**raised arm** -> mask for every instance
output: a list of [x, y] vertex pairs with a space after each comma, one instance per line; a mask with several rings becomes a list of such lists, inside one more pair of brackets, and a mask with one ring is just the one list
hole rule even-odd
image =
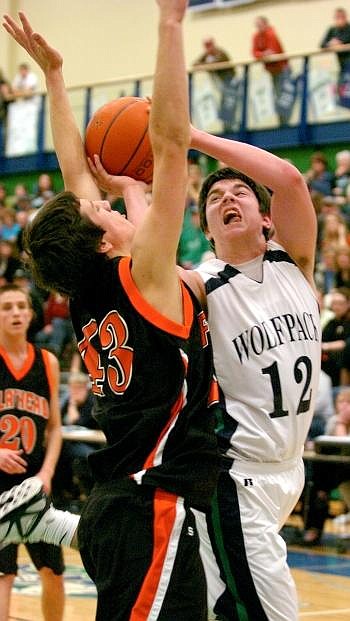
[[49, 102], [51, 127], [54, 145], [63, 177], [66, 190], [74, 192], [77, 196], [97, 200], [102, 197], [88, 166], [82, 139], [73, 114], [65, 86], [62, 70], [63, 61], [59, 52], [50, 46], [40, 34], [34, 32], [28, 20], [23, 12], [19, 12], [21, 27], [8, 15], [5, 15], [3, 25], [6, 30], [28, 53], [43, 71], [45, 77]]
[[187, 176], [187, 155], [190, 139], [188, 87], [183, 50], [182, 24], [188, 0], [157, 0], [159, 7], [159, 35], [149, 130], [154, 159], [154, 171], [152, 191], [152, 204], [147, 211], [142, 225], [137, 229], [132, 250], [132, 274], [137, 286], [147, 300], [160, 311], [176, 321], [182, 321], [182, 303], [178, 276], [176, 269], [176, 251], [182, 227], [186, 196]]
[[295, 166], [269, 152], [251, 145], [214, 136], [192, 127], [191, 134], [191, 147], [222, 161], [228, 166], [239, 170], [251, 177], [257, 182], [269, 188], [273, 193], [271, 204], [271, 214], [275, 232], [274, 239], [282, 245], [298, 265], [311, 283], [313, 276], [317, 229], [316, 215], [306, 183], [302, 175]]

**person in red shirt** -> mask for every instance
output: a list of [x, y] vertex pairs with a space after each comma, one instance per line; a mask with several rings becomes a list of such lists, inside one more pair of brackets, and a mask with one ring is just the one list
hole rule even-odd
[[44, 307], [44, 320], [45, 324], [42, 330], [37, 333], [34, 338], [35, 342], [38, 346], [47, 348], [60, 358], [64, 349], [67, 344], [73, 342], [74, 337], [70, 314], [68, 299], [60, 294], [55, 292], [51, 292], [46, 301]]
[[[291, 78], [291, 72], [289, 64], [286, 60], [264, 62], [265, 68], [271, 75], [274, 91], [276, 112], [278, 114], [281, 125], [286, 125], [289, 121], [295, 97], [295, 86]], [[257, 59], [264, 59], [276, 54], [283, 54], [284, 50], [282, 45], [272, 26], [269, 23], [266, 17], [258, 17], [255, 22], [256, 31], [253, 36], [252, 47], [252, 54]]]

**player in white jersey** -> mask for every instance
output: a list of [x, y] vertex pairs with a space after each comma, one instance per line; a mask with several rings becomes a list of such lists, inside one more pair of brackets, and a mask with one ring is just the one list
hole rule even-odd
[[316, 235], [316, 218], [308, 190], [301, 174], [292, 164], [253, 146], [213, 136], [192, 128], [192, 147], [226, 163], [229, 167], [212, 174], [204, 182], [200, 197], [201, 226], [215, 248], [216, 258], [202, 264], [196, 272], [183, 275], [207, 307], [209, 324], [213, 342], [215, 367], [222, 393], [222, 416], [216, 428], [222, 455], [222, 469], [210, 516], [197, 515], [201, 534], [202, 556], [205, 564], [212, 617], [221, 621], [296, 621], [298, 617], [297, 593], [287, 563], [286, 544], [278, 533], [298, 500], [304, 484], [303, 447], [311, 421], [318, 383], [321, 353], [321, 332], [313, 276]]

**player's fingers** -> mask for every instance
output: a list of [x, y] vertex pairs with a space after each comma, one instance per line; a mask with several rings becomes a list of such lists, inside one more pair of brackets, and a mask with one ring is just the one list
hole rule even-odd
[[13, 18], [9, 15], [8, 14], [4, 14], [3, 17], [4, 22], [6, 23], [8, 27], [14, 28], [18, 28], [17, 24]]
[[28, 51], [28, 44], [26, 36], [24, 32], [20, 29], [18, 27], [15, 23], [11, 24], [8, 22], [4, 22], [3, 25], [5, 29], [12, 37], [15, 41], [25, 49]]
[[111, 177], [112, 176], [108, 173], [107, 172], [103, 166], [99, 157], [96, 153], [94, 156], [94, 163], [98, 174], [104, 178], [105, 179], [107, 179]]
[[26, 36], [24, 32], [18, 25], [10, 16], [6, 15], [6, 23], [9, 28], [11, 28], [11, 33], [13, 37], [18, 42], [19, 42], [22, 46], [26, 38]]
[[30, 37], [33, 32], [33, 30], [26, 16], [23, 12], [19, 11], [19, 17], [23, 27], [24, 32]]
[[17, 465], [10, 467], [9, 470], [10, 472], [18, 474], [21, 473], [25, 473], [26, 471], [26, 470], [23, 466]]
[[88, 164], [92, 173], [95, 175], [97, 172], [94, 162], [92, 161], [90, 157], [87, 157]]
[[16, 23], [9, 15], [5, 14], [3, 18], [4, 19], [3, 24], [4, 27], [11, 36], [17, 40], [17, 31], [19, 31], [19, 29]]
[[11, 463], [13, 464], [11, 465], [16, 465], [18, 466], [25, 467], [27, 466], [27, 462], [22, 458], [19, 456], [14, 456]]
[[108, 187], [105, 185], [106, 183], [105, 179], [102, 179], [102, 177], [101, 173], [97, 170], [95, 165], [92, 160], [88, 157], [87, 159], [90, 170], [94, 177], [100, 189], [105, 190], [103, 191], [108, 191]]

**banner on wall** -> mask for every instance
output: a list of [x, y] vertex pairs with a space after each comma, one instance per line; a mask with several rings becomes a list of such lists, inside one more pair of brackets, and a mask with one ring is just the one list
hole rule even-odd
[[219, 102], [217, 89], [214, 87], [213, 82], [206, 73], [197, 72], [193, 78], [192, 99], [191, 105], [192, 111], [192, 118], [196, 127], [205, 131], [214, 131], [216, 130], [219, 117]]
[[7, 123], [7, 129], [5, 151], [6, 157], [20, 156], [37, 152], [37, 138], [40, 104], [40, 97], [34, 96], [29, 99], [23, 100], [18, 100], [12, 103], [8, 106]]
[[223, 86], [222, 91], [222, 95], [219, 113], [220, 118], [224, 124], [224, 129], [227, 131], [233, 131], [239, 129], [239, 115], [240, 105], [242, 102], [243, 82], [238, 78], [232, 78], [228, 83]]
[[249, 102], [252, 119], [253, 126], [261, 126], [272, 121], [275, 121], [275, 109], [274, 96], [271, 78], [267, 74], [250, 81], [249, 98]]
[[336, 105], [335, 86], [330, 72], [325, 70], [316, 68], [310, 70], [309, 75], [308, 103], [309, 111], [312, 118], [308, 120], [319, 120], [326, 119], [333, 115], [336, 111]]
[[294, 77], [289, 71], [282, 73], [281, 77], [280, 86], [278, 94], [276, 92], [275, 101], [275, 108], [281, 122], [283, 121], [287, 124], [289, 122], [298, 93], [298, 78]]

